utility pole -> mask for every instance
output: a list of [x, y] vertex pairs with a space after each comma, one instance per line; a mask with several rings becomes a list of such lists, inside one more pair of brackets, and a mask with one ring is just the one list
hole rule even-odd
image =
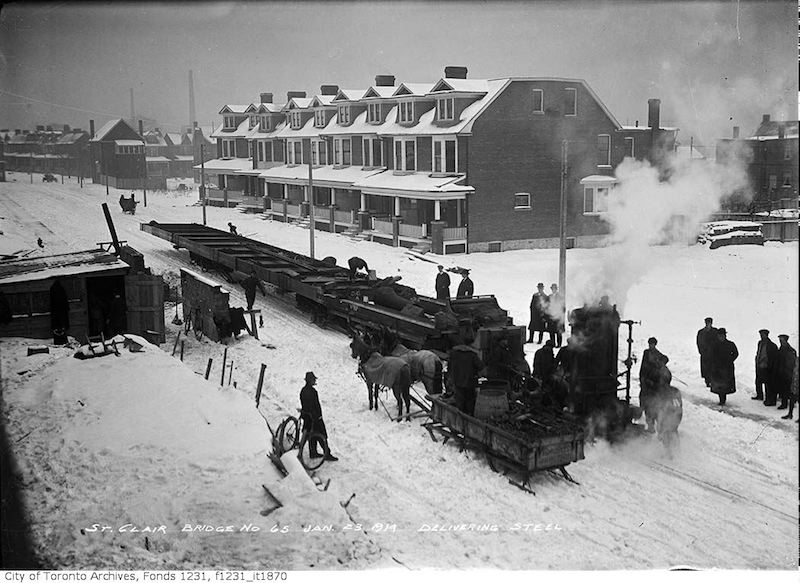
[[33, 149], [31, 149], [30, 154], [29, 171], [30, 179], [30, 183], [33, 184], [33, 175], [32, 177], [33, 171], [33, 158], [34, 152], [33, 154]]
[[567, 214], [567, 205], [566, 182], [568, 163], [568, 141], [563, 139], [561, 151], [561, 171], [560, 194], [560, 219], [559, 240], [560, 244], [559, 251], [559, 289], [566, 306], [566, 236]]
[[144, 171], [143, 169], [143, 181], [142, 185], [143, 191], [143, 199], [144, 207], [147, 208], [147, 195], [146, 182], [147, 178], [146, 155], [146, 148], [143, 144], [143, 151], [142, 158]]
[[315, 259], [315, 230], [314, 207], [313, 173], [313, 142], [309, 138], [309, 154], [308, 177], [308, 187], [310, 227], [310, 257]]
[[[200, 188], [201, 196], [202, 207], [203, 225], [206, 225], [206, 196], [204, 176], [204, 145], [202, 144], [200, 145], [201, 163], [201, 184]], [[195, 133], [195, 139], [197, 134]]]

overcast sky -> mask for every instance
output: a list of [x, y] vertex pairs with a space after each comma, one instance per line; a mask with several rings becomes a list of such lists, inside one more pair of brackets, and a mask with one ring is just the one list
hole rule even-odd
[[323, 83], [358, 89], [372, 85], [376, 74], [393, 74], [399, 82], [433, 82], [442, 76], [444, 65], [467, 66], [469, 78], [496, 78], [510, 76], [584, 78], [621, 123], [647, 122], [647, 98], [662, 99], [662, 125], [678, 126], [684, 144], [692, 137], [711, 146], [717, 137], [729, 137], [735, 124], [749, 135], [766, 112], [774, 119], [798, 119], [797, 1], [650, 2], [581, 0], [556, 2], [261, 2], [100, 4], [96, 3], [5, 4], [0, 13], [0, 128], [24, 128], [53, 123], [88, 129], [88, 119], [94, 119], [98, 128], [111, 118], [131, 116], [130, 88], [134, 90], [135, 115], [155, 118], [162, 129], [174, 131], [189, 123], [188, 71], [193, 69], [197, 118], [202, 125], [219, 124], [222, 105], [258, 102], [260, 92], [272, 92], [281, 104], [289, 90], [316, 94]]

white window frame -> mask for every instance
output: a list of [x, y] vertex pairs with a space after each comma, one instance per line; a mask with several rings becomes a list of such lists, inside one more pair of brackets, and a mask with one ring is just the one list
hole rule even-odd
[[269, 131], [270, 129], [269, 116], [267, 115], [261, 115], [260, 118], [260, 129], [263, 131]]
[[348, 125], [350, 122], [350, 105], [340, 105], [337, 112], [338, 116], [338, 121], [337, 119], [339, 125]]
[[302, 140], [296, 139], [298, 140], [287, 140], [287, 163], [290, 165], [299, 165], [303, 164]]
[[236, 129], [237, 125], [235, 121], [235, 115], [223, 115], [223, 129]]
[[298, 129], [302, 128], [302, 115], [300, 111], [296, 110], [293, 110], [289, 112], [290, 118], [290, 125], [292, 129]]
[[[583, 215], [600, 215], [608, 212], [608, 199], [611, 188], [609, 186], [591, 185], [585, 185], [583, 197]], [[587, 208], [587, 196], [591, 196], [591, 208]]]
[[381, 121], [380, 112], [380, 103], [375, 102], [367, 103], [367, 123], [378, 123]]
[[437, 119], [440, 121], [451, 121], [455, 119], [454, 97], [448, 97], [446, 98], [439, 98], [437, 101]]
[[[544, 114], [544, 93], [543, 89], [532, 89], [533, 106], [532, 113], [540, 114]], [[537, 110], [536, 106], [537, 94], [539, 101], [539, 107]]]
[[[434, 173], [454, 173], [458, 172], [458, 142], [456, 138], [440, 137], [433, 137], [432, 156], [432, 168]], [[448, 170], [446, 167], [446, 145], [449, 142], [454, 144], [454, 166], [453, 170]], [[440, 153], [437, 161], [437, 146]]]
[[791, 171], [787, 170], [784, 170], [783, 175], [783, 181], [782, 186], [785, 187], [791, 187], [792, 185], [791, 181], [792, 175]]
[[402, 101], [398, 103], [398, 123], [410, 123], [414, 121], [414, 101]]
[[531, 210], [532, 206], [531, 193], [525, 192], [519, 192], [514, 194], [514, 210]]
[[325, 140], [321, 139], [312, 139], [311, 143], [312, 153], [312, 164], [315, 166], [323, 166], [327, 164], [327, 144]]
[[[603, 168], [607, 168], [611, 167], [611, 134], [599, 134], [597, 137], [597, 143], [596, 143], [598, 162], [597, 166]], [[600, 157], [600, 138], [606, 138], [607, 140], [606, 160], [601, 162]]]
[[[416, 161], [417, 154], [416, 139], [414, 138], [395, 138], [394, 140], [393, 149], [395, 158], [395, 170], [401, 171], [412, 172], [416, 171], [417, 166]], [[407, 163], [408, 147], [409, 144], [413, 144], [413, 168], [409, 168]]]
[[791, 143], [787, 141], [787, 142], [784, 143], [784, 160], [790, 160], [792, 156], [791, 157], [792, 153]]
[[635, 158], [635, 139], [632, 137], [625, 137], [626, 151], [626, 156], [631, 158]]
[[326, 124], [326, 118], [324, 109], [319, 109], [314, 111], [314, 127], [319, 128], [323, 128]]
[[352, 144], [350, 136], [345, 138], [334, 138], [334, 165], [339, 166], [350, 166], [352, 162]]
[[221, 142], [222, 154], [222, 158], [225, 159], [235, 158], [236, 154], [235, 139], [222, 139]]
[[257, 152], [257, 161], [259, 162], [263, 162], [264, 160], [264, 142], [262, 141], [257, 141], [256, 154]]
[[[577, 106], [577, 88], [565, 88], [565, 94], [572, 93], [572, 105], [573, 113], [566, 113], [566, 110], [564, 115], [570, 117], [578, 115]], [[567, 99], [565, 96], [565, 107], [566, 109]]]
[[[377, 137], [364, 137], [362, 140], [363, 162], [365, 167], [383, 167], [383, 149], [381, 143], [381, 139]], [[374, 151], [374, 144], [378, 144], [378, 155], [380, 159], [375, 160]]]
[[248, 129], [253, 129], [251, 128], [255, 127], [258, 122], [258, 116], [255, 114], [250, 114], [248, 117]]

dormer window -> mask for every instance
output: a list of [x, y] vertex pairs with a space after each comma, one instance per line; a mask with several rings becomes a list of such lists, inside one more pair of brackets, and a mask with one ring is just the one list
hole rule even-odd
[[400, 102], [398, 108], [398, 122], [403, 123], [410, 123], [414, 121], [414, 116], [413, 101], [408, 101], [406, 102]]
[[223, 127], [226, 129], [234, 129], [238, 126], [237, 125], [235, 121], [235, 116], [231, 115], [225, 115], [223, 118]]
[[437, 112], [438, 120], [441, 121], [454, 120], [454, 98], [445, 98], [437, 100]]
[[248, 124], [249, 129], [252, 129], [258, 122], [258, 117], [254, 114], [248, 116], [248, 120], [249, 126]]
[[324, 110], [315, 110], [315, 117], [314, 126], [318, 128], [325, 127], [326, 123], [326, 116]]
[[295, 110], [290, 112], [290, 125], [292, 129], [300, 129], [302, 126], [302, 116], [300, 111]]
[[350, 110], [349, 106], [338, 106], [338, 123], [341, 125], [346, 125], [350, 123]]
[[260, 127], [262, 131], [268, 131], [271, 129], [270, 124], [270, 120], [269, 116], [265, 115], [261, 115], [260, 118]]
[[380, 103], [369, 103], [367, 107], [367, 123], [377, 123], [381, 121], [380, 116]]

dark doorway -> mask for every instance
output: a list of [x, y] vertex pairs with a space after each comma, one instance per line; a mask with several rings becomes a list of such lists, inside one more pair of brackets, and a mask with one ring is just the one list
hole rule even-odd
[[126, 312], [124, 278], [120, 276], [86, 278], [87, 292], [88, 322], [89, 335], [93, 336], [102, 334], [107, 338], [126, 331]]

